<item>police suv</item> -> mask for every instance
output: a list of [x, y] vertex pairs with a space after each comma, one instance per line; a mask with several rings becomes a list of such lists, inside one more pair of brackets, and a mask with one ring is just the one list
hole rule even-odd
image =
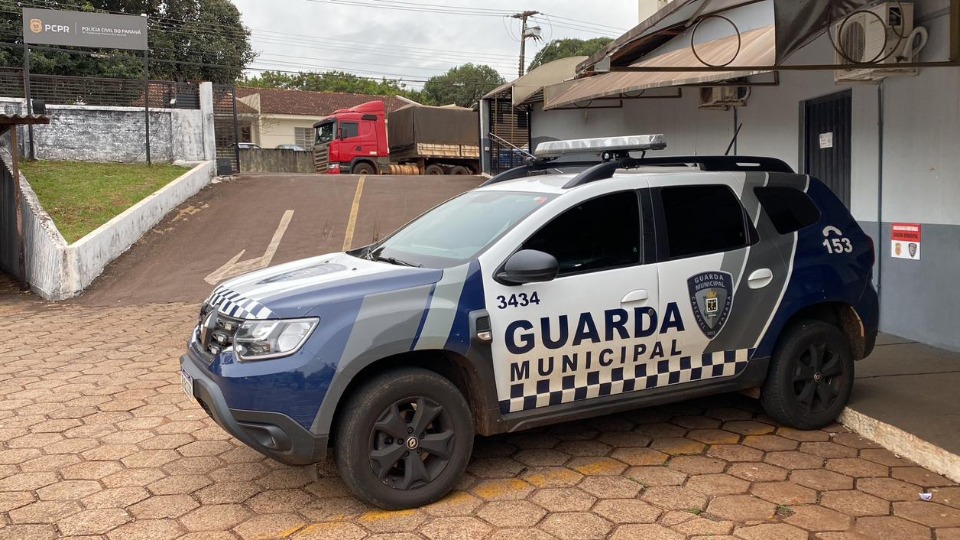
[[[204, 304], [180, 369], [184, 389], [223, 428], [252, 448], [286, 464], [307, 464], [324, 459], [330, 446], [343, 479], [358, 499], [385, 508], [416, 507], [443, 497], [457, 482], [471, 456], [474, 434], [489, 435], [722, 392], [757, 389], [766, 413], [785, 425], [807, 430], [833, 422], [850, 397], [855, 362], [872, 352], [878, 327], [878, 299], [872, 284], [873, 244], [840, 201], [818, 180], [794, 173], [779, 159], [739, 157], [631, 157], [630, 152], [664, 148], [662, 135], [543, 143], [533, 163], [504, 173], [422, 215], [382, 241], [356, 250], [311, 258], [251, 273], [218, 286]], [[602, 154], [600, 162], [560, 162], [558, 156], [588, 152]]]

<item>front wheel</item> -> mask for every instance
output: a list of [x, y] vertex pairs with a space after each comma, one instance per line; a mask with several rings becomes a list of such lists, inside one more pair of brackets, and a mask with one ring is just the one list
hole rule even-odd
[[371, 175], [375, 174], [375, 169], [371, 164], [362, 162], [354, 165], [351, 171], [352, 174], [361, 175]]
[[799, 429], [818, 429], [835, 421], [847, 403], [851, 394], [854, 376], [854, 363], [846, 337], [837, 327], [821, 321], [802, 321], [789, 329], [775, 349], [768, 374], [761, 391], [761, 402], [767, 414], [782, 424]]
[[458, 482], [471, 456], [474, 433], [471, 412], [462, 394], [449, 380], [433, 372], [417, 368], [404, 368], [379, 375], [360, 386], [345, 404], [335, 440], [335, 458], [341, 477], [356, 497], [365, 502], [387, 509], [400, 509], [418, 507], [435, 501], [447, 494]]

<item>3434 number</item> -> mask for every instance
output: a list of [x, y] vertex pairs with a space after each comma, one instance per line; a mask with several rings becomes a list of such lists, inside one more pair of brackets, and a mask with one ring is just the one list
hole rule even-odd
[[522, 293], [510, 295], [509, 297], [501, 295], [497, 297], [497, 308], [502, 310], [511, 307], [525, 307], [532, 304], [539, 305], [540, 303], [540, 299], [537, 292], [533, 292], [532, 294]]

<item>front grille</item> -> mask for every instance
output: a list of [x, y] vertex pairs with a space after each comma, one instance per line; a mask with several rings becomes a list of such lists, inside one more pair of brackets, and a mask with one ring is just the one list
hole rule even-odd
[[202, 352], [214, 356], [233, 346], [234, 337], [244, 321], [223, 315], [210, 305], [205, 303], [201, 309], [195, 337], [200, 346]]
[[315, 145], [313, 149], [315, 173], [328, 173], [329, 157], [329, 144], [321, 144], [319, 145]]

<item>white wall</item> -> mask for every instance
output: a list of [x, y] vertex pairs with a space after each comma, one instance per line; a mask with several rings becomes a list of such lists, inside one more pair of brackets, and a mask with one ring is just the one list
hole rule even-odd
[[307, 128], [312, 129], [314, 123], [320, 119], [320, 117], [315, 118], [286, 115], [273, 115], [261, 114], [261, 121], [259, 126], [258, 143], [262, 148], [271, 149], [281, 144], [295, 144], [295, 128]]

